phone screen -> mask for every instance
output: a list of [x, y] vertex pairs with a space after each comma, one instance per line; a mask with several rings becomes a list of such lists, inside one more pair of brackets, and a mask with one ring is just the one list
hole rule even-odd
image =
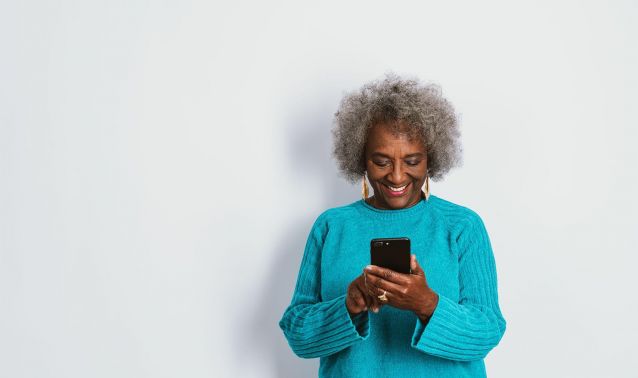
[[410, 239], [406, 237], [399, 237], [395, 238], [384, 238], [372, 239], [370, 243], [371, 253], [371, 264], [387, 268], [400, 273], [411, 274], [410, 263]]

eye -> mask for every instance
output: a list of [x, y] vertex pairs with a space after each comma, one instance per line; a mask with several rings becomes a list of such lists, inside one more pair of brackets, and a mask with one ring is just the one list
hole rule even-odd
[[420, 161], [416, 160], [411, 160], [413, 161], [406, 161], [406, 164], [410, 166], [416, 166], [420, 164]]
[[385, 160], [386, 161], [373, 161], [374, 164], [380, 167], [385, 167], [389, 165], [390, 164], [389, 161]]

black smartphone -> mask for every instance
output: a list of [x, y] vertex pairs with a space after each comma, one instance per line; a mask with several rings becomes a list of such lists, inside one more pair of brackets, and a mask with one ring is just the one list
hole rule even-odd
[[370, 243], [371, 259], [371, 264], [391, 269], [397, 272], [409, 274], [411, 273], [410, 264], [410, 239], [406, 237], [398, 237], [396, 238], [384, 238], [372, 239]]

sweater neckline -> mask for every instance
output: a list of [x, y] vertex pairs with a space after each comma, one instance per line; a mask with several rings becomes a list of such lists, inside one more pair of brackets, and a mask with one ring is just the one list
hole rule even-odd
[[399, 209], [379, 209], [369, 204], [363, 199], [358, 200], [356, 203], [365, 213], [371, 216], [388, 219], [408, 218], [420, 212], [429, 207], [431, 202], [435, 196], [430, 194], [429, 198], [427, 201], [423, 198], [418, 202], [410, 207]]

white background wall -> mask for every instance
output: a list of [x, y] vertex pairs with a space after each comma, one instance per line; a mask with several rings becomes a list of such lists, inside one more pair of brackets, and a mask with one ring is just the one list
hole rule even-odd
[[339, 178], [330, 156], [331, 119], [342, 94], [390, 70], [437, 82], [461, 114], [465, 165], [431, 187], [434, 194], [476, 210], [487, 224], [497, 261], [501, 307], [509, 325], [503, 341], [486, 359], [491, 377], [636, 377], [638, 226], [638, 123], [638, 7], [634, 1], [460, 2], [302, 2], [116, 1], [4, 1], [0, 7], [0, 377], [315, 377], [318, 361], [297, 359], [288, 348], [277, 324], [291, 297], [307, 233], [316, 216], [324, 209], [358, 200], [360, 190]]

